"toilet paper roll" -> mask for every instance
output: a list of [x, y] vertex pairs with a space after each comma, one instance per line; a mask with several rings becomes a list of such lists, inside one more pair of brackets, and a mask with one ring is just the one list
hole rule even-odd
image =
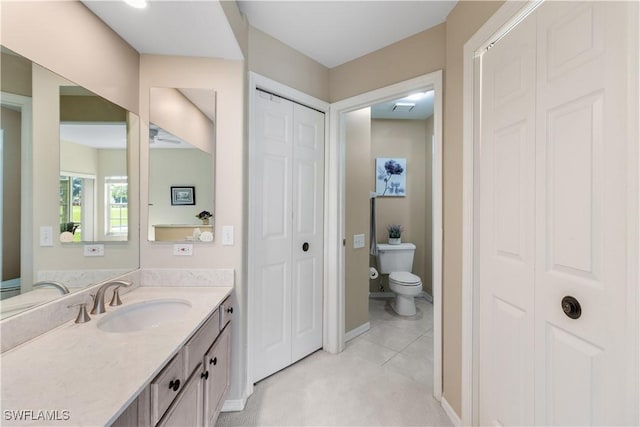
[[369, 278], [372, 280], [376, 279], [379, 277], [379, 273], [378, 272], [374, 267], [370, 267], [370, 269]]

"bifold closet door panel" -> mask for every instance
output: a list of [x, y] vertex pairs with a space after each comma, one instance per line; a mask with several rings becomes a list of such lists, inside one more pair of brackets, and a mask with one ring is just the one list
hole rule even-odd
[[537, 69], [538, 81], [536, 147], [536, 331], [536, 425], [612, 425], [629, 424], [632, 419], [628, 417], [633, 405], [624, 397], [632, 395], [633, 374], [628, 369], [629, 344], [634, 340], [628, 323], [628, 291], [638, 283], [630, 282], [628, 274], [629, 212], [628, 159], [632, 155], [629, 128], [631, 96], [636, 96], [628, 85], [632, 78], [639, 79], [629, 73], [628, 55], [639, 55], [628, 48], [631, 10], [638, 2], [547, 2], [537, 9]]
[[291, 364], [291, 334], [292, 226], [292, 185], [293, 103], [289, 101], [257, 90], [255, 98], [255, 110], [256, 165], [253, 202], [259, 209], [253, 209], [254, 216], [252, 220], [255, 228], [254, 290], [255, 316], [253, 340], [255, 348], [254, 367], [254, 381], [259, 380]]
[[324, 114], [294, 103], [293, 144], [293, 229], [292, 332], [292, 363], [322, 347], [322, 336], [323, 256], [324, 248], [323, 244], [324, 232], [323, 223], [324, 201]]
[[534, 184], [535, 160], [535, 21], [529, 17], [482, 56], [482, 107], [481, 112], [482, 130], [480, 150], [480, 318], [480, 425], [533, 425], [534, 361], [531, 347], [534, 339], [534, 230], [535, 192]]

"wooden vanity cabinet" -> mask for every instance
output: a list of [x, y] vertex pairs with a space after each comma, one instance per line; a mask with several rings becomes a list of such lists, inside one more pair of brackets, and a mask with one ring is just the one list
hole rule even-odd
[[201, 363], [186, 384], [182, 391], [157, 425], [157, 427], [181, 427], [190, 426], [197, 427], [203, 425], [203, 406], [204, 402], [203, 393], [203, 389], [199, 375], [201, 372]]
[[204, 397], [204, 423], [205, 427], [213, 427], [217, 419], [230, 386], [230, 332], [231, 328], [229, 324], [223, 331], [204, 357], [203, 369], [204, 373], [203, 381]]
[[111, 426], [166, 427], [188, 427], [214, 426], [223, 404], [230, 385], [230, 336], [231, 326], [230, 321], [233, 310], [229, 297], [220, 306], [193, 335], [185, 345], [113, 424]]

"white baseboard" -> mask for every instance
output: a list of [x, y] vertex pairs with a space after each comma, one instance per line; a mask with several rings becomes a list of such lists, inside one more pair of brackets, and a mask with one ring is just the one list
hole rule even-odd
[[460, 418], [450, 405], [444, 396], [443, 396], [440, 403], [446, 413], [454, 425], [454, 426], [458, 427], [462, 426], [462, 422]]
[[245, 399], [240, 399], [226, 400], [223, 405], [221, 411], [222, 412], [238, 412], [244, 410], [247, 400], [247, 398], [243, 398]]
[[370, 329], [370, 322], [368, 322], [364, 324], [347, 332], [345, 335], [345, 342], [347, 342], [355, 338]]
[[422, 291], [420, 297], [425, 299], [426, 300], [431, 303], [433, 303], [433, 299], [432, 295], [428, 294], [426, 291]]

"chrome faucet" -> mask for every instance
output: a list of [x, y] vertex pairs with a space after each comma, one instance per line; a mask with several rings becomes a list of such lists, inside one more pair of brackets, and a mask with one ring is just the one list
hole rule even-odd
[[61, 291], [63, 295], [68, 293], [69, 295], [70, 291], [67, 286], [59, 282], [55, 281], [41, 281], [36, 283], [31, 287], [33, 288], [44, 287], [52, 287], [57, 289]]
[[127, 287], [131, 286], [131, 282], [118, 280], [114, 281], [108, 282], [99, 287], [94, 299], [94, 303], [90, 314], [100, 314], [106, 312], [105, 303], [105, 294], [108, 289], [116, 285], [114, 292], [113, 298], [110, 305], [118, 305], [122, 304], [119, 298], [118, 288], [122, 286]]

